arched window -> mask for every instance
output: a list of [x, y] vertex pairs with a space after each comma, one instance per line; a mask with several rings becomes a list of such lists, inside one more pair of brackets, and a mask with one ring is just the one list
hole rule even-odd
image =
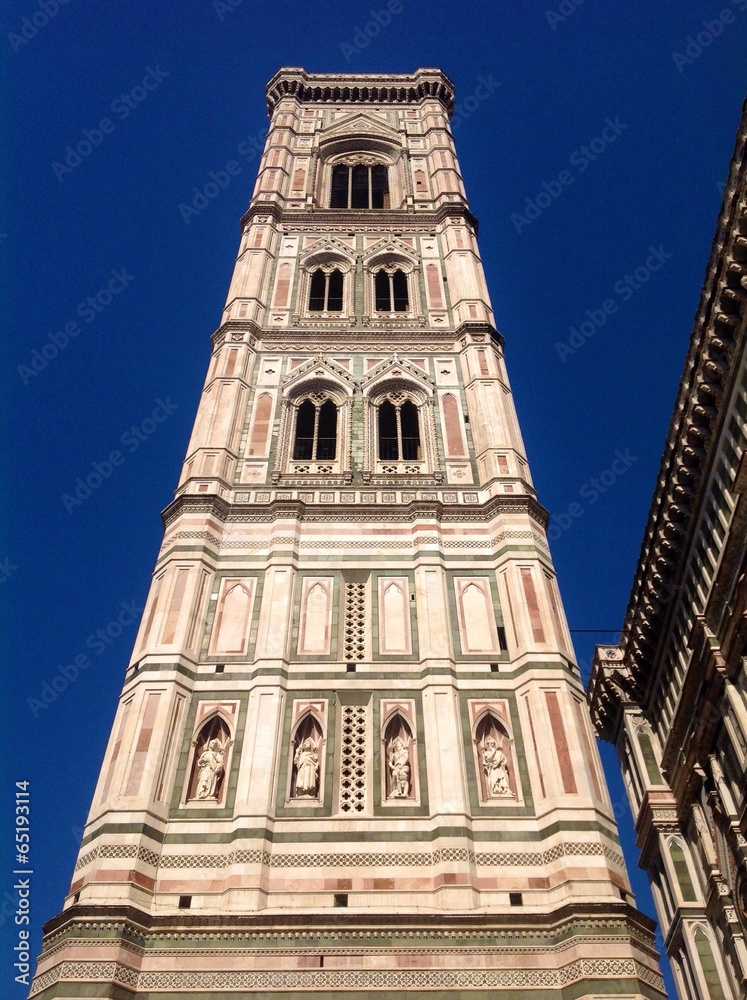
[[375, 295], [375, 308], [377, 312], [404, 312], [408, 310], [409, 304], [407, 277], [403, 271], [398, 269], [392, 272], [381, 270], [375, 273], [374, 279]]
[[677, 883], [681, 892], [682, 898], [685, 902], [697, 902], [697, 894], [694, 886], [692, 880], [682, 844], [676, 840], [672, 840], [669, 845], [669, 850], [676, 876]]
[[300, 722], [295, 731], [292, 743], [292, 767], [290, 789], [291, 798], [319, 799], [320, 795], [323, 761], [322, 757], [323, 737], [320, 725], [311, 714], [307, 714]]
[[336, 459], [337, 427], [337, 407], [332, 400], [327, 399], [320, 403], [316, 403], [306, 398], [297, 409], [295, 436], [292, 459], [309, 461], [332, 460]]
[[207, 803], [214, 802], [222, 803], [224, 797], [227, 757], [231, 742], [228, 726], [219, 716], [214, 716], [206, 722], [193, 742], [195, 749], [190, 776], [187, 796], [188, 800], [200, 800]]
[[378, 419], [379, 443], [379, 459], [385, 461], [394, 461], [401, 460], [412, 461], [421, 459], [421, 444], [418, 409], [409, 399], [396, 405], [387, 399], [379, 406]]
[[319, 269], [311, 274], [309, 302], [309, 311], [316, 312], [341, 312], [343, 307], [343, 273], [337, 269], [330, 271]]
[[337, 164], [332, 171], [330, 208], [384, 209], [389, 207], [388, 171], [386, 166], [381, 164], [369, 165], [360, 164]]
[[720, 973], [720, 963], [714, 950], [710, 936], [702, 926], [698, 926], [694, 933], [694, 939], [702, 973], [706, 983], [709, 999], [714, 1000], [722, 1000], [726, 995]]

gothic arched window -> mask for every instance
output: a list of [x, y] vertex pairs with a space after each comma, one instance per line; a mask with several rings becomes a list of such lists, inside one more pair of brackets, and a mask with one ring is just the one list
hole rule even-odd
[[311, 274], [309, 301], [309, 312], [341, 312], [343, 308], [343, 273], [337, 269], [326, 271], [322, 269], [317, 269]]
[[293, 454], [293, 459], [309, 461], [332, 460], [336, 459], [337, 443], [337, 427], [338, 419], [337, 406], [330, 398], [316, 403], [310, 399], [305, 399], [297, 409]]
[[360, 163], [356, 164], [338, 164], [332, 169], [330, 208], [377, 209], [384, 209], [389, 207], [388, 169], [384, 164], [367, 165]]
[[377, 312], [406, 312], [409, 307], [409, 300], [407, 276], [404, 272], [398, 269], [391, 272], [383, 269], [376, 272], [374, 278], [375, 302], [375, 308]]
[[399, 460], [412, 461], [421, 459], [421, 444], [418, 408], [408, 399], [396, 404], [387, 398], [379, 407], [378, 418], [379, 446], [379, 459], [385, 461], [395, 461]]

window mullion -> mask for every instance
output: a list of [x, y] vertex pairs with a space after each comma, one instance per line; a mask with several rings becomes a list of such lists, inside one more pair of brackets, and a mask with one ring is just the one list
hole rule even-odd
[[402, 438], [401, 411], [400, 405], [397, 405], [395, 411], [396, 419], [397, 441], [397, 460], [401, 460], [403, 455]]
[[371, 209], [372, 207], [372, 180], [373, 168], [369, 166], [367, 169], [368, 189], [368, 208]]
[[320, 415], [320, 406], [315, 404], [315, 412], [312, 447], [312, 461], [317, 461], [318, 432]]
[[[390, 312], [394, 312], [395, 308], [394, 295], [394, 277], [393, 273], [389, 275], [389, 290], [390, 294], [389, 303], [390, 308], [389, 309]], [[399, 414], [399, 408], [398, 411]]]
[[325, 272], [324, 306], [324, 313], [328, 312], [329, 284], [330, 286], [330, 274]]
[[347, 200], [347, 206], [349, 210], [352, 206], [352, 175], [353, 167], [350, 165], [348, 165], [348, 177]]

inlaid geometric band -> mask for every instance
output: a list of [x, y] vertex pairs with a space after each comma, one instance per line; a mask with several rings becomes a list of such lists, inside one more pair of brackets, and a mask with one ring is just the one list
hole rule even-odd
[[152, 866], [165, 869], [184, 868], [227, 868], [235, 864], [264, 864], [271, 868], [334, 867], [354, 868], [367, 867], [424, 867], [454, 861], [483, 866], [542, 867], [562, 858], [582, 856], [604, 856], [621, 869], [624, 864], [621, 854], [600, 843], [575, 842], [559, 844], [545, 851], [535, 852], [522, 852], [480, 853], [461, 848], [444, 848], [433, 852], [385, 853], [332, 853], [282, 854], [259, 850], [236, 850], [227, 854], [161, 855], [134, 845], [104, 845], [80, 857], [76, 865], [76, 871], [85, 867], [97, 858], [136, 858]]
[[338, 990], [481, 989], [490, 990], [523, 987], [548, 989], [561, 988], [578, 981], [611, 978], [641, 980], [663, 991], [663, 982], [658, 972], [631, 959], [580, 959], [557, 969], [446, 970], [328, 970], [191, 972], [141, 972], [110, 962], [67, 962], [37, 978], [33, 983], [31, 996], [59, 981], [89, 982], [94, 981], [118, 982], [141, 991], [174, 991], [178, 990], [227, 991]]

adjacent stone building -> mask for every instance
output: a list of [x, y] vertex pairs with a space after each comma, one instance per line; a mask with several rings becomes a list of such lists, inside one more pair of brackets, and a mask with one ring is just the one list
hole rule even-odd
[[746, 104], [708, 268], [653, 499], [620, 645], [598, 647], [588, 690], [593, 719], [600, 736], [615, 743], [636, 825], [643, 869], [647, 869], [680, 996], [689, 1000], [747, 997], [747, 522], [747, 360], [745, 323], [747, 295], [747, 170], [745, 166]]
[[463, 998], [662, 998], [651, 922], [634, 905], [546, 539], [547, 516], [533, 489], [476, 241], [477, 223], [467, 205], [449, 124], [454, 86], [438, 69], [400, 76], [326, 76], [286, 67], [268, 83], [269, 131], [250, 208], [242, 219], [239, 251], [176, 497], [164, 514], [164, 540], [64, 910], [48, 923], [32, 993], [40, 997], [165, 998], [355, 996], [404, 998], [416, 990]]

